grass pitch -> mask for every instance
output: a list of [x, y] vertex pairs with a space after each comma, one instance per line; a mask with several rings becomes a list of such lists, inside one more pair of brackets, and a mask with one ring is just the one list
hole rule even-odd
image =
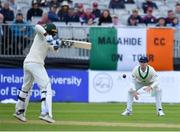
[[28, 106], [27, 117], [26, 115], [28, 121], [24, 123], [19, 121], [15, 118], [12, 115], [14, 111], [14, 104], [0, 104], [0, 131], [103, 131], [111, 131], [115, 130], [122, 131], [128, 130], [139, 131], [176, 131], [174, 130], [180, 131], [180, 105], [176, 104], [163, 104], [165, 115], [164, 117], [159, 117], [156, 115], [155, 108], [154, 104], [137, 104], [135, 103], [133, 107], [134, 111], [132, 116], [127, 116], [125, 117], [120, 115], [125, 108], [125, 103], [53, 103], [53, 113], [56, 123], [52, 124], [47, 123], [38, 119], [40, 112], [40, 103], [30, 103], [29, 108]]

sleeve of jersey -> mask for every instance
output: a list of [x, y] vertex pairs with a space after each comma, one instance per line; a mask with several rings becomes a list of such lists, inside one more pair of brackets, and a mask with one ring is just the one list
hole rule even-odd
[[35, 27], [35, 31], [38, 33], [42, 34], [43, 36], [46, 32], [46, 31], [41, 25], [37, 24]]
[[159, 80], [158, 76], [153, 68], [152, 73], [152, 77], [151, 82], [154, 82], [150, 85], [152, 88], [153, 89], [157, 88], [159, 84]]

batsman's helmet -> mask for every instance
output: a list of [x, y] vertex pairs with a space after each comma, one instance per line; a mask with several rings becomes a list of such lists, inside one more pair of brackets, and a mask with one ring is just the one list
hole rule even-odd
[[48, 34], [55, 36], [57, 33], [57, 29], [55, 25], [56, 24], [50, 23], [48, 25], [47, 23], [44, 27], [44, 28]]
[[148, 63], [148, 58], [144, 56], [142, 56], [141, 58], [140, 56], [139, 62], [142, 63]]

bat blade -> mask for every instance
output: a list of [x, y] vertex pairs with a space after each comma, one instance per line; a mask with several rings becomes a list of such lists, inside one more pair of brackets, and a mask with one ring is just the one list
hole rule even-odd
[[[69, 44], [67, 47], [69, 47], [69, 48], [81, 48], [81, 49], [87, 49], [90, 50], [91, 49], [91, 46], [92, 44], [90, 42], [84, 42], [84, 41], [76, 41], [76, 40], [64, 40], [64, 42], [63, 43], [66, 43]], [[66, 47], [66, 46], [65, 47]]]

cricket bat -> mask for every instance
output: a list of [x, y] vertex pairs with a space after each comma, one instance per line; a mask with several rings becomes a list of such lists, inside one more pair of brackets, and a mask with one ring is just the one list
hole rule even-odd
[[68, 48], [78, 48], [90, 50], [91, 49], [91, 45], [93, 45], [89, 42], [82, 41], [70, 40], [62, 40], [61, 45], [61, 47]]

